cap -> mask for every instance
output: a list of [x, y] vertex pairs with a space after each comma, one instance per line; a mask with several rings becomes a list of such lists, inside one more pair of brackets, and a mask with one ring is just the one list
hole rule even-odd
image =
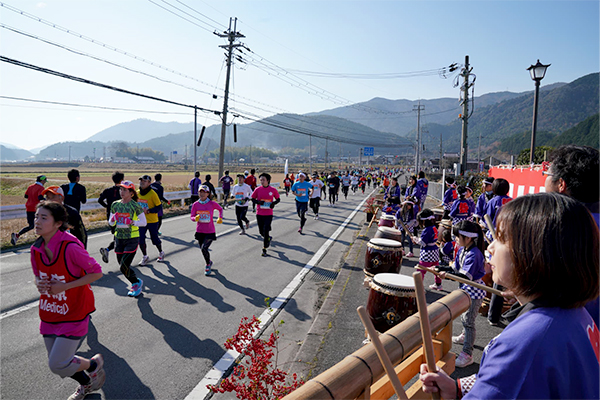
[[135, 190], [135, 186], [134, 186], [133, 182], [132, 182], [128, 180], [124, 180], [118, 185], [116, 186], [120, 186], [123, 187], [127, 189]]
[[36, 181], [40, 182], [45, 181], [47, 181], [47, 179], [45, 175], [39, 175], [36, 177]]
[[302, 173], [304, 172], [299, 172], [297, 176], [300, 177], [300, 176], [304, 176], [306, 179], [306, 174]]
[[312, 177], [318, 177], [318, 172], [317, 174], [316, 172], [312, 174]]
[[140, 177], [139, 180], [146, 180], [150, 181], [153, 179], [148, 175], [144, 175]]
[[247, 170], [245, 170], [244, 173], [244, 175], [249, 175], [249, 171]]
[[198, 189], [198, 192], [203, 191], [209, 193], [210, 193], [210, 189], [209, 188], [207, 185], [200, 185]]
[[53, 193], [53, 194], [62, 196], [64, 199], [64, 192], [62, 188], [58, 186], [49, 186], [48, 188], [44, 189], [41, 193], [42, 195], [46, 195], [48, 192]]

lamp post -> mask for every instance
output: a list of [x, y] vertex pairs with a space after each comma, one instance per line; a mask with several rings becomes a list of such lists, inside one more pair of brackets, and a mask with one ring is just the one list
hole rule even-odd
[[537, 127], [537, 118], [538, 102], [540, 82], [544, 78], [547, 68], [552, 64], [545, 65], [540, 63], [539, 58], [535, 65], [532, 65], [527, 69], [530, 73], [532, 80], [534, 80], [535, 84], [534, 102], [533, 111], [532, 134], [531, 138], [530, 159], [530, 165], [534, 163], [535, 139]]

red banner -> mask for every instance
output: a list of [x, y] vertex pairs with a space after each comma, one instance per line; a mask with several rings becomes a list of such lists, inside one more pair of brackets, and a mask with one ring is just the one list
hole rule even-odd
[[532, 168], [526, 167], [496, 166], [498, 167], [491, 167], [487, 176], [506, 179], [510, 184], [510, 190], [508, 195], [513, 198], [526, 194], [545, 192], [544, 184], [547, 176], [542, 173], [544, 167], [536, 166]]

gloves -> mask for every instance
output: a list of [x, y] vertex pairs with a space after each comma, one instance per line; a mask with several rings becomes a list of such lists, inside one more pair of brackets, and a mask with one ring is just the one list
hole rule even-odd
[[220, 218], [218, 218], [216, 223], [218, 224], [222, 224], [223, 222], [222, 218], [218, 217]]
[[259, 205], [264, 205], [265, 201], [261, 200], [257, 202]]
[[270, 209], [273, 209], [275, 207], [275, 203], [273, 202], [269, 205]]
[[199, 214], [197, 215], [196, 215], [194, 219], [196, 223], [197, 222], [199, 221], [199, 216], [200, 218]]

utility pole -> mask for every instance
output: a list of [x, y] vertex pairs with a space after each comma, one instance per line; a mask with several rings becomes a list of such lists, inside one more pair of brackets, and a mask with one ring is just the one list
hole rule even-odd
[[325, 167], [327, 170], [328, 166], [328, 140], [326, 137], [326, 141], [325, 158]]
[[[230, 44], [218, 46], [227, 50], [227, 68], [225, 90], [222, 116], [221, 139], [220, 144], [219, 167], [218, 178], [224, 175], [224, 163], [225, 143], [227, 119], [228, 98], [229, 92], [230, 75], [232, 63], [232, 55], [233, 49], [242, 46], [241, 44], [234, 44], [234, 41], [239, 38], [244, 38], [245, 36], [237, 32], [236, 33], [237, 18], [230, 18], [229, 29], [223, 34], [214, 33], [221, 38], [227, 38]], [[231, 29], [232, 23], [233, 21], [233, 32]], [[221, 182], [219, 182], [219, 186], [221, 186]]]
[[309, 135], [309, 171], [310, 175], [308, 176], [312, 176], [312, 135]]
[[[194, 167], [193, 172], [195, 173], [197, 167], [196, 162], [197, 164], [197, 149], [198, 145], [197, 140], [197, 106], [194, 106], [194, 144], [193, 142], [194, 150]], [[187, 158], [187, 145], [186, 147], [186, 160]]]
[[413, 111], [417, 111], [417, 146], [415, 157], [415, 175], [418, 174], [421, 162], [421, 137], [420, 118], [420, 114], [425, 108], [425, 106], [420, 104], [420, 100], [418, 105], [413, 107]]
[[440, 133], [440, 150], [439, 165], [440, 169], [444, 168], [441, 166], [443, 165], [442, 161], [443, 157], [442, 142], [442, 133]]
[[460, 162], [461, 168], [460, 175], [463, 175], [467, 169], [468, 149], [467, 141], [468, 121], [469, 117], [468, 98], [468, 90], [474, 85], [474, 81], [470, 83], [469, 79], [472, 69], [469, 64], [469, 56], [465, 55], [465, 64], [460, 74], [463, 78], [463, 84], [460, 89], [463, 93], [462, 100], [463, 111], [460, 117], [462, 120], [461, 145]]

